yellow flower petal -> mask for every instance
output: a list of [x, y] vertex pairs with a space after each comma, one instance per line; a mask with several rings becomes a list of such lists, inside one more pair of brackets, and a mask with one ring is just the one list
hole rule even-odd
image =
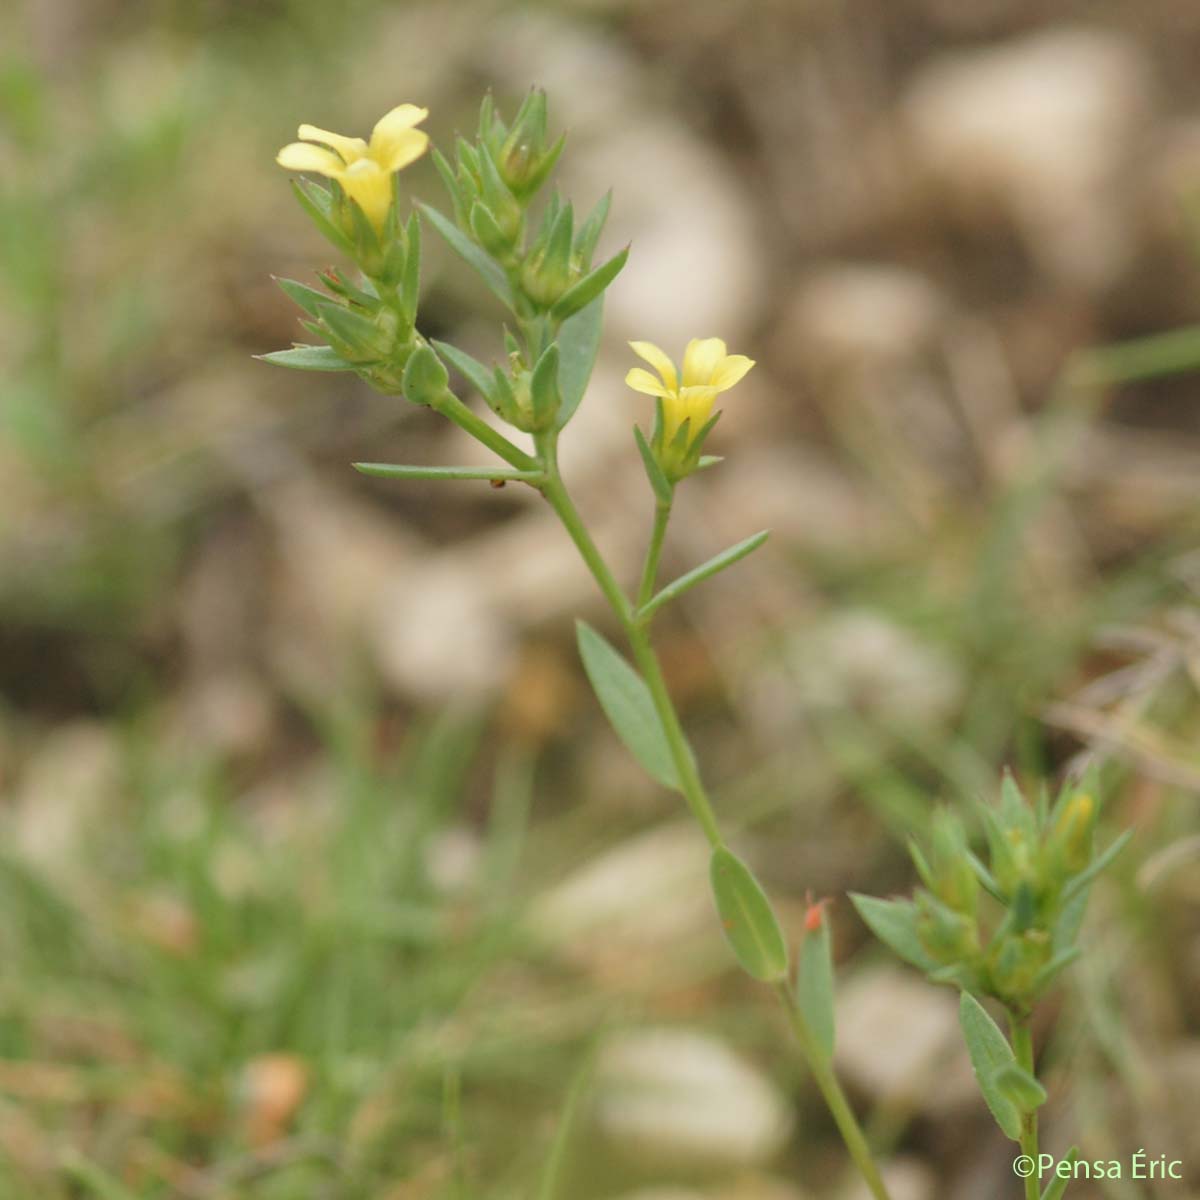
[[338, 179], [348, 196], [356, 202], [373, 226], [378, 230], [382, 229], [393, 199], [392, 180], [391, 174], [383, 169], [373, 159], [360, 159], [344, 170]]
[[727, 354], [725, 342], [721, 338], [691, 339], [686, 348], [683, 361], [683, 382], [685, 386], [708, 385], [717, 367]]
[[668, 355], [657, 346], [645, 341], [631, 341], [629, 345], [637, 355], [657, 370], [668, 390], [675, 390], [678, 386], [678, 380], [675, 365]]
[[719, 391], [724, 391], [732, 387], [742, 379], [755, 364], [754, 360], [742, 355], [731, 355], [726, 357], [720, 362], [712, 376], [711, 383]]
[[666, 397], [673, 394], [672, 390], [665, 387], [663, 383], [643, 368], [631, 368], [625, 378], [625, 384], [634, 390], [647, 395]]
[[296, 142], [283, 147], [277, 155], [276, 160], [278, 164], [291, 171], [309, 171], [336, 178], [341, 176], [345, 169], [342, 159], [331, 150], [324, 147], [301, 142]]
[[386, 171], [395, 172], [410, 164], [424, 153], [429, 143], [429, 136], [422, 131], [409, 129], [402, 131], [388, 142], [386, 154], [379, 152], [372, 146], [371, 155]]
[[[401, 104], [388, 112], [374, 125], [369, 146], [371, 156], [382, 165], [386, 166], [391, 158], [398, 142], [410, 144], [413, 127], [428, 117], [428, 109], [411, 104]], [[428, 136], [421, 132], [422, 150], [428, 141]], [[400, 167], [389, 167], [387, 169], [396, 170]]]
[[302, 140], [321, 143], [331, 147], [339, 154], [344, 162], [348, 165], [361, 158], [367, 153], [367, 145], [364, 139], [337, 134], [305, 123], [298, 128], [298, 137]]

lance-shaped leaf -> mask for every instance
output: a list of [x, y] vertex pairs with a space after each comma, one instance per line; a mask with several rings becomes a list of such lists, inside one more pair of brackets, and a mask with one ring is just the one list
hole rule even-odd
[[1126, 830], [1101, 854], [1084, 870], [1069, 880], [1063, 892], [1064, 902], [1069, 901], [1089, 885], [1117, 856], [1134, 834], [1132, 830]]
[[539, 481], [543, 479], [542, 472], [534, 470], [527, 471], [505, 467], [483, 467], [429, 466], [359, 462], [351, 464], [355, 470], [367, 476], [408, 480], [477, 480], [500, 481]]
[[556, 321], [563, 321], [576, 314], [601, 295], [613, 281], [622, 269], [628, 257], [629, 248], [628, 246], [568, 289], [553, 306], [550, 311], [551, 318]]
[[559, 388], [561, 401], [556, 424], [561, 430], [574, 414], [584, 395], [594, 367], [600, 344], [603, 320], [603, 297], [599, 296], [589, 305], [562, 324], [557, 339], [559, 350]]
[[302, 309], [313, 317], [320, 317], [320, 307], [330, 301], [328, 294], [297, 281], [285, 278], [275, 277], [275, 281], [282, 291]]
[[491, 370], [467, 353], [448, 343], [433, 340], [431, 344], [435, 347], [438, 353], [466, 378], [477, 391], [486, 398], [492, 396], [493, 378]]
[[785, 978], [789, 968], [787, 948], [782, 931], [768, 899], [749, 868], [728, 849], [719, 846], [713, 853], [710, 866], [710, 876], [716, 904], [726, 938], [743, 969], [754, 978], [763, 981], [775, 982]]
[[501, 266], [489, 255], [437, 210], [421, 203], [420, 211], [456, 253], [475, 269], [493, 293], [510, 309], [514, 309], [514, 299], [509, 282]]
[[663, 472], [652, 450], [639, 427], [634, 425], [634, 436], [649, 481], [657, 499], [661, 504], [668, 505], [672, 502], [673, 488]]
[[1021, 1130], [1021, 1113], [1007, 1093], [997, 1085], [996, 1078], [1002, 1067], [1016, 1066], [1014, 1054], [1005, 1036], [987, 1012], [973, 996], [963, 991], [960, 1002], [960, 1022], [975, 1076], [986, 1103], [1001, 1130], [1011, 1139], [1019, 1141]]
[[1048, 1097], [1044, 1087], [1027, 1071], [1014, 1062], [1002, 1064], [994, 1073], [993, 1079], [996, 1089], [1000, 1092], [1022, 1113], [1032, 1112], [1045, 1103]]
[[817, 1047], [828, 1061], [832, 1059], [835, 1042], [834, 978], [830, 929], [822, 905], [810, 905], [809, 914], [815, 914], [815, 921], [806, 920], [806, 927], [800, 949], [797, 982], [797, 1000], [805, 1022]]
[[599, 201], [585, 220], [576, 235], [574, 250], [584, 265], [590, 267], [591, 261], [608, 216], [612, 198], [611, 189]]
[[354, 246], [352, 241], [336, 223], [333, 212], [333, 198], [330, 190], [308, 180], [292, 180], [292, 186], [297, 199], [314, 224], [326, 239], [350, 257], [354, 257]]
[[717, 574], [747, 556], [763, 544], [769, 536], [770, 530], [763, 530], [747, 538], [715, 556], [667, 585], [642, 608], [639, 615], [648, 616], [696, 585]]
[[577, 641], [585, 670], [603, 709], [621, 740], [649, 774], [666, 787], [679, 790], [680, 784], [668, 742], [648, 688], [640, 676], [604, 637], [583, 621], [577, 621]]
[[917, 934], [918, 913], [914, 902], [906, 900], [885, 900], [851, 892], [850, 898], [860, 916], [876, 936], [902, 958], [927, 973], [937, 970], [939, 966], [925, 950]]
[[345, 361], [330, 346], [316, 345], [298, 345], [290, 349], [272, 352], [257, 356], [262, 361], [299, 370], [333, 372], [354, 370], [353, 365]]
[[1079, 1157], [1079, 1150], [1078, 1146], [1072, 1146], [1060, 1162], [1060, 1166], [1065, 1168], [1062, 1172], [1056, 1171], [1055, 1177], [1042, 1193], [1040, 1200], [1061, 1200], [1074, 1177], [1073, 1168]]
[[401, 307], [409, 324], [415, 323], [419, 301], [420, 283], [421, 249], [420, 223], [415, 211], [410, 216], [405, 228], [405, 259], [400, 288]]

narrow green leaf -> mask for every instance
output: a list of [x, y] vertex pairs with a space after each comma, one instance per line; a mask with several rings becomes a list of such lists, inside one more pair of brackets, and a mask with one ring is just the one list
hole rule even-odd
[[710, 867], [710, 876], [716, 904], [726, 938], [743, 969], [755, 979], [772, 983], [785, 978], [789, 968], [787, 947], [782, 931], [768, 899], [750, 869], [728, 849], [721, 847], [713, 852]]
[[442, 357], [463, 375], [479, 393], [485, 397], [490, 396], [493, 388], [493, 376], [491, 370], [467, 353], [448, 343], [433, 340], [431, 343]]
[[285, 294], [302, 309], [312, 317], [320, 317], [320, 305], [330, 302], [330, 298], [328, 294], [297, 281], [285, 278], [275, 277], [275, 282]]
[[1063, 891], [1064, 902], [1069, 901], [1090, 884], [1117, 856], [1133, 836], [1133, 829], [1127, 829], [1101, 854], [1082, 872], [1070, 879]]
[[587, 674], [602, 707], [621, 740], [648, 773], [664, 786], [680, 791], [679, 779], [666, 737], [648, 688], [640, 676], [604, 637], [583, 621], [577, 621], [577, 638], [580, 654]]
[[599, 296], [586, 307], [563, 323], [557, 339], [560, 353], [559, 384], [561, 403], [557, 420], [557, 428], [562, 429], [574, 414], [586, 391], [599, 350], [603, 321], [603, 297]]
[[1073, 1178], [1073, 1168], [1079, 1157], [1079, 1150], [1078, 1146], [1072, 1146], [1060, 1163], [1066, 1168], [1061, 1175], [1056, 1172], [1055, 1178], [1048, 1185], [1042, 1193], [1040, 1200], [1061, 1200]]
[[797, 984], [797, 999], [806, 1024], [827, 1061], [832, 1059], [835, 1042], [834, 977], [830, 929], [823, 912], [818, 905], [815, 910], [819, 913], [819, 923], [816, 929], [806, 929], [800, 949]]
[[344, 360], [330, 346], [298, 345], [293, 348], [255, 356], [262, 361], [295, 369], [313, 371], [349, 371], [354, 369], [352, 365]]
[[550, 311], [551, 318], [556, 321], [563, 321], [576, 314], [601, 295], [613, 281], [622, 269], [628, 257], [629, 248], [626, 247], [567, 290], [552, 307]]
[[576, 236], [574, 249], [585, 265], [589, 266], [608, 216], [612, 198], [611, 188], [599, 201], [585, 220]]
[[1016, 1062], [1002, 1064], [993, 1074], [993, 1084], [1019, 1111], [1027, 1113], [1034, 1111], [1047, 1101], [1047, 1094], [1040, 1082]]
[[763, 544], [769, 536], [770, 530], [763, 530], [727, 549], [667, 585], [644, 606], [639, 615], [647, 616], [693, 587], [724, 570], [751, 553]]
[[420, 222], [414, 211], [405, 226], [405, 263], [400, 288], [400, 298], [401, 306], [407, 320], [410, 324], [415, 322], [419, 304], [420, 286], [421, 248]]
[[980, 1003], [970, 993], [963, 991], [960, 1002], [960, 1021], [974, 1073], [984, 1099], [1001, 1130], [1012, 1140], [1020, 1140], [1021, 1116], [1016, 1104], [996, 1084], [996, 1076], [1001, 1067], [1010, 1065], [1016, 1066], [1014, 1054], [1005, 1036]]
[[511, 310], [515, 310], [515, 303], [511, 287], [503, 269], [495, 260], [478, 246], [442, 214], [428, 205], [419, 204], [420, 211], [456, 253], [477, 271], [492, 292]]
[[354, 257], [354, 247], [352, 242], [335, 222], [333, 217], [332, 196], [329, 190], [308, 180], [294, 179], [292, 183], [294, 193], [302, 207], [324, 237], [349, 257]]
[[663, 504], [671, 504], [674, 490], [666, 477], [639, 427], [634, 425], [634, 437], [645, 468], [646, 474], [657, 499]]
[[886, 900], [851, 892], [850, 898], [860, 916], [876, 936], [903, 959], [927, 973], [937, 970], [939, 966], [924, 949], [916, 932], [917, 912], [913, 902], [905, 900]]
[[444, 466], [432, 467], [360, 462], [352, 464], [353, 468], [362, 474], [375, 477], [402, 479], [424, 479], [439, 480], [444, 479], [518, 481], [540, 481], [543, 477], [539, 471], [525, 471], [504, 467], [489, 468]]

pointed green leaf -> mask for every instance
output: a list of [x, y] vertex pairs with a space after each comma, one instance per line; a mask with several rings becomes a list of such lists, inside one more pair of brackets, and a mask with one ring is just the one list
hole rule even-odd
[[425, 204], [419, 204], [421, 212], [456, 253], [477, 271], [492, 292], [510, 309], [514, 309], [514, 299], [511, 287], [503, 269], [496, 261], [438, 211]]
[[772, 982], [785, 978], [789, 968], [787, 948], [782, 931], [768, 899], [749, 868], [728, 849], [721, 847], [713, 852], [710, 867], [710, 876], [716, 904], [726, 938], [743, 969], [755, 979]]
[[667, 740], [648, 688], [640, 676], [604, 637], [583, 621], [577, 621], [577, 641], [585, 670], [602, 707], [619, 737], [647, 772], [664, 786], [680, 791], [679, 779]]
[[292, 183], [294, 193], [307, 214], [324, 237], [349, 257], [354, 257], [354, 247], [352, 242], [335, 222], [333, 211], [333, 200], [331, 191], [308, 180], [294, 179]]
[[603, 323], [603, 297], [599, 296], [589, 305], [563, 323], [557, 339], [560, 353], [559, 380], [561, 403], [556, 424], [561, 430], [574, 414], [586, 391], [599, 349]]
[[797, 984], [797, 999], [806, 1024], [827, 1061], [832, 1059], [835, 1042], [834, 978], [830, 929], [825, 914], [818, 909], [820, 920], [816, 929], [806, 929], [800, 949]]
[[1133, 829], [1127, 829], [1117, 839], [1084, 870], [1069, 880], [1064, 890], [1064, 900], [1070, 900], [1090, 884], [1117, 856], [1133, 835]]
[[492, 371], [467, 353], [448, 343], [433, 340], [431, 343], [440, 355], [465, 377], [478, 392], [486, 398], [491, 395], [493, 384]]
[[1013, 1061], [1002, 1065], [993, 1073], [993, 1084], [1019, 1111], [1025, 1113], [1032, 1112], [1045, 1103], [1048, 1097], [1044, 1087], [1032, 1075]]
[[613, 281], [622, 269], [628, 257], [629, 248], [627, 247], [590, 273], [566, 291], [552, 307], [550, 313], [552, 320], [563, 321], [576, 314], [601, 295]]
[[648, 479], [658, 501], [668, 505], [672, 502], [673, 490], [639, 427], [634, 425], [634, 437], [645, 468]]
[[591, 261], [608, 216], [612, 198], [611, 188], [599, 201], [588, 216], [576, 235], [574, 250], [585, 266], [590, 267]]
[[310, 345], [298, 345], [293, 348], [255, 356], [262, 361], [295, 369], [313, 371], [349, 371], [355, 368], [344, 360], [330, 346]]
[[913, 902], [905, 900], [886, 900], [851, 892], [850, 898], [860, 916], [876, 936], [903, 959], [927, 973], [937, 970], [939, 966], [924, 949], [917, 934], [917, 910]]
[[275, 282], [285, 294], [302, 309], [311, 316], [320, 317], [320, 306], [330, 300], [329, 295], [300, 282], [289, 279], [276, 277]]
[[405, 256], [404, 268], [400, 286], [400, 300], [402, 309], [407, 320], [411, 324], [415, 322], [419, 303], [420, 287], [421, 248], [420, 223], [415, 211], [410, 217], [406, 225], [405, 238]]
[[1014, 1054], [1006, 1038], [991, 1017], [975, 998], [964, 990], [960, 1002], [960, 1021], [975, 1076], [986, 1103], [1000, 1128], [1010, 1139], [1019, 1140], [1021, 1131], [1021, 1116], [1019, 1110], [1006, 1093], [996, 1086], [996, 1076], [1001, 1067], [1016, 1066]]
[[693, 587], [717, 574], [747, 556], [763, 544], [769, 538], [770, 530], [763, 530], [727, 549], [667, 585], [648, 602], [640, 612], [641, 616], [647, 616]]
[[354, 470], [367, 476], [408, 480], [447, 480], [540, 481], [543, 477], [539, 471], [526, 471], [505, 467], [458, 467], [450, 466], [432, 467], [409, 465], [359, 462], [352, 464]]

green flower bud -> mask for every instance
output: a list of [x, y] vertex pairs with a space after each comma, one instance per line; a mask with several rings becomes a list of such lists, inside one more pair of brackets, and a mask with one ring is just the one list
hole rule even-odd
[[1097, 815], [1095, 802], [1090, 794], [1080, 793], [1071, 797], [1063, 806], [1058, 816], [1047, 845], [1048, 869], [1072, 876], [1087, 867], [1093, 857], [1093, 834]]
[[409, 356], [402, 375], [402, 390], [405, 397], [413, 403], [428, 406], [437, 402], [446, 392], [448, 381], [448, 371], [433, 349], [425, 344], [420, 344]]
[[962, 963], [975, 957], [979, 950], [978, 936], [975, 920], [955, 911], [927, 892], [919, 891], [916, 896], [917, 913], [917, 934], [924, 948], [935, 961], [945, 965]]
[[1031, 929], [1019, 934], [1008, 934], [988, 951], [988, 977], [992, 994], [1007, 1003], [1023, 1006], [1032, 1000], [1035, 981], [1051, 958], [1051, 938], [1044, 930]]

